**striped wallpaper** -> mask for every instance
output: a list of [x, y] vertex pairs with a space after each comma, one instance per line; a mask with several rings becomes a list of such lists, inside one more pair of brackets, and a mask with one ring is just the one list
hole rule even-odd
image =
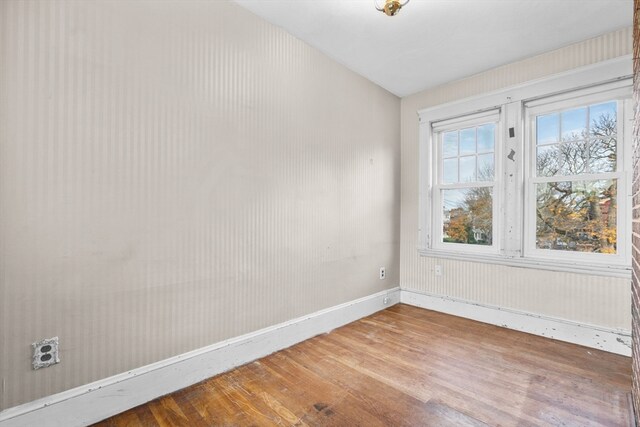
[[[0, 360], [0, 409], [7, 408], [398, 285], [399, 277], [400, 155], [400, 100], [288, 34], [228, 1], [112, 1], [4, 0], [0, 2]], [[60, 336], [61, 364], [36, 371], [30, 369], [31, 342], [54, 336]], [[377, 278], [380, 266], [387, 268], [387, 280]]]
[[[402, 144], [401, 189], [402, 193], [400, 275], [401, 288], [426, 293], [443, 295], [484, 304], [509, 308], [604, 327], [631, 330], [631, 304], [630, 281], [626, 279], [537, 270], [423, 257], [418, 255], [418, 121], [416, 112], [421, 109], [503, 88], [594, 63], [630, 54], [632, 49], [632, 32], [630, 27], [579, 43], [491, 70], [471, 77], [434, 88], [402, 99]], [[435, 265], [443, 265], [443, 276], [436, 277], [433, 271]]]
[[[0, 410], [401, 284], [403, 288], [446, 295], [604, 326], [630, 329], [628, 280], [440, 260], [445, 275], [437, 281], [431, 272], [436, 260], [417, 256], [417, 124], [415, 110], [631, 53], [631, 30], [626, 29], [490, 71], [400, 100], [231, 2], [0, 0], [0, 380]], [[30, 370], [30, 342], [57, 335], [61, 341], [61, 364], [34, 372]], [[379, 266], [387, 267], [387, 280], [377, 279]]]

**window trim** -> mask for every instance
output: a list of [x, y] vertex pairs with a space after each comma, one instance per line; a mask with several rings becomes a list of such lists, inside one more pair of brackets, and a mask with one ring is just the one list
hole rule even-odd
[[[433, 149], [434, 161], [432, 197], [434, 207], [441, 206], [433, 210], [431, 229], [433, 233], [432, 248], [447, 251], [461, 250], [465, 252], [484, 254], [495, 254], [499, 253], [500, 231], [498, 227], [498, 218], [501, 206], [502, 195], [501, 186], [501, 165], [499, 161], [501, 154], [502, 131], [501, 110], [497, 108], [478, 113], [449, 120], [432, 123], [432, 139], [435, 143]], [[443, 158], [440, 153], [442, 145], [442, 134], [448, 131], [477, 126], [489, 123], [495, 123], [494, 160], [494, 180], [485, 182], [474, 182], [472, 186], [468, 183], [442, 184], [442, 162]], [[471, 187], [493, 187], [492, 202], [493, 206], [492, 213], [492, 245], [473, 245], [458, 243], [443, 242], [443, 216], [441, 191], [448, 189], [468, 188]]]
[[[418, 251], [421, 256], [454, 259], [537, 269], [574, 272], [629, 278], [631, 269], [629, 251], [624, 255], [628, 258], [621, 264], [599, 263], [534, 257], [524, 252], [524, 194], [525, 166], [522, 155], [525, 151], [524, 116], [525, 103], [529, 106], [548, 102], [556, 97], [571, 97], [570, 93], [599, 85], [607, 85], [612, 89], [623, 88], [628, 89], [631, 85], [632, 67], [631, 54], [621, 57], [565, 72], [504, 89], [424, 109], [418, 111], [419, 121], [419, 181]], [[475, 253], [458, 249], [442, 249], [433, 245], [433, 229], [432, 206], [434, 139], [432, 124], [446, 120], [463, 120], [464, 116], [488, 111], [501, 108], [501, 118], [502, 160], [496, 153], [496, 162], [503, 166], [501, 192], [503, 199], [508, 198], [509, 203], [504, 203], [499, 209], [497, 231], [502, 235], [493, 237], [499, 250], [495, 253]], [[630, 171], [629, 139], [626, 135], [630, 118], [629, 108], [624, 108], [624, 150], [622, 157], [627, 164], [623, 180], [630, 184]], [[630, 234], [630, 185], [620, 195], [627, 198], [625, 216], [618, 224], [625, 224]], [[503, 159], [510, 154], [512, 149], [514, 154], [512, 163]], [[515, 137], [509, 138], [509, 128], [515, 128]]]
[[[599, 85], [579, 91], [569, 98], [560, 99], [556, 96], [544, 103], [537, 102], [532, 108], [525, 103], [525, 120], [528, 130], [525, 140], [528, 159], [525, 166], [524, 198], [525, 202], [524, 217], [523, 253], [525, 257], [546, 260], [561, 258], [565, 261], [578, 263], [583, 262], [604, 265], [618, 265], [622, 267], [630, 264], [630, 226], [628, 192], [628, 183], [629, 162], [628, 158], [632, 154], [629, 149], [630, 136], [629, 127], [625, 122], [631, 94], [627, 87], [610, 89], [609, 85]], [[602, 180], [603, 179], [617, 179], [617, 192], [616, 229], [622, 232], [617, 232], [617, 253], [609, 255], [590, 253], [565, 252], [536, 248], [536, 221], [532, 211], [535, 207], [535, 184], [543, 182], [584, 181]], [[615, 172], [551, 177], [536, 177], [535, 135], [536, 129], [534, 122], [537, 115], [616, 99], [617, 105], [617, 137], [621, 144], [617, 144], [617, 163]]]

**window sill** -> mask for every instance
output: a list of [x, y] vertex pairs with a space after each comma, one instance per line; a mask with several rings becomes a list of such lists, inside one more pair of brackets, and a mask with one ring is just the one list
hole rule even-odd
[[471, 262], [502, 265], [513, 267], [526, 268], [593, 275], [624, 278], [631, 279], [631, 266], [612, 265], [589, 263], [582, 263], [567, 261], [560, 261], [527, 257], [511, 257], [493, 254], [464, 253], [460, 252], [420, 248], [418, 251], [420, 256], [427, 257], [457, 260]]

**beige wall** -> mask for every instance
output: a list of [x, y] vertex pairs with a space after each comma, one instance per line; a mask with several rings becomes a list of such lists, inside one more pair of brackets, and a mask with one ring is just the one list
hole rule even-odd
[[[632, 45], [631, 29], [627, 28], [570, 46], [488, 71], [484, 73], [428, 90], [402, 99], [402, 143], [401, 188], [402, 193], [400, 275], [401, 288], [415, 291], [448, 296], [489, 305], [505, 307], [600, 326], [630, 330], [631, 322], [630, 281], [625, 279], [555, 272], [422, 257], [418, 255], [418, 121], [416, 112], [420, 109], [492, 91], [631, 53]], [[443, 265], [443, 277], [436, 277], [432, 271], [436, 264]]]
[[[234, 4], [220, 1], [4, 1], [0, 2], [0, 374], [3, 382], [0, 409], [6, 408], [395, 286], [399, 284], [400, 146], [400, 99]], [[61, 341], [61, 364], [37, 371], [30, 370], [30, 342], [57, 335]], [[378, 267], [387, 267], [387, 280], [378, 280]]]
[[[630, 329], [629, 280], [424, 258], [417, 255], [418, 155], [416, 110], [631, 53], [631, 30], [625, 29], [411, 96], [401, 101], [289, 35], [229, 2], [164, 1], [160, 2], [0, 1], [0, 378], [0, 410], [394, 286], [512, 308], [608, 327]], [[30, 369], [30, 342], [55, 335], [61, 337], [61, 364], [37, 372]], [[436, 279], [431, 270], [436, 263], [444, 266], [444, 276]], [[387, 266], [387, 281], [377, 280], [378, 266]], [[402, 129], [402, 161], [398, 140]]]

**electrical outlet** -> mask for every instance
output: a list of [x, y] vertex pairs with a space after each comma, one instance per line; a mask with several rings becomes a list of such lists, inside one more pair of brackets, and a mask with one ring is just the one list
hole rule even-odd
[[383, 304], [386, 305], [389, 303], [389, 297], [387, 296], [386, 295], [383, 299]]
[[435, 276], [442, 276], [443, 272], [442, 270], [442, 266], [440, 265], [435, 265], [434, 268], [434, 272]]
[[59, 340], [57, 336], [52, 338], [46, 339], [38, 342], [32, 343], [33, 353], [32, 365], [34, 370], [47, 367], [60, 362], [58, 348], [59, 350]]
[[379, 278], [382, 279], [380, 280], [385, 279], [386, 275], [385, 271], [385, 267], [380, 267], [379, 274]]

